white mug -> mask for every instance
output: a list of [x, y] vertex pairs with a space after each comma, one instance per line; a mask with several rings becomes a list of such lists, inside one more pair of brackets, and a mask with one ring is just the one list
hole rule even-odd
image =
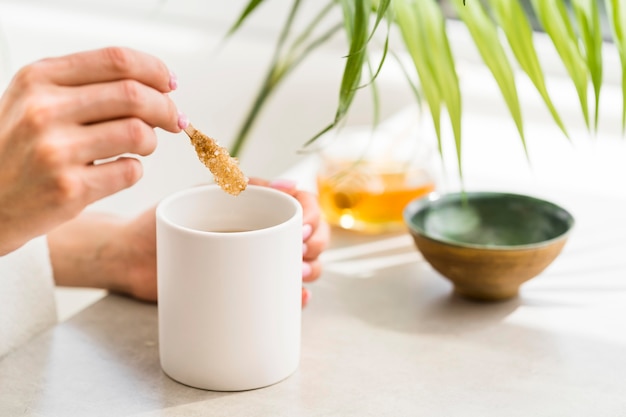
[[235, 197], [224, 192], [216, 184], [181, 191], [163, 200], [157, 207], [157, 265], [160, 362], [163, 371], [173, 379], [189, 386], [215, 391], [238, 391], [264, 387], [285, 379], [295, 371], [299, 364], [301, 323], [302, 207], [296, 199], [285, 193], [266, 187], [249, 185], [247, 189]]

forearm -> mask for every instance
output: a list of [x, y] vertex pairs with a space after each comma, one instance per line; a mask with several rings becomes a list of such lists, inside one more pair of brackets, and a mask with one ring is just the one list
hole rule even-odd
[[107, 262], [102, 262], [103, 259], [110, 258], [110, 252], [115, 250], [115, 235], [119, 233], [123, 225], [123, 221], [116, 217], [99, 213], [84, 212], [72, 220], [61, 225], [54, 229], [47, 235], [53, 274], [56, 284], [62, 286], [91, 287], [118, 290], [123, 290], [118, 283], [114, 282], [115, 275], [107, 270]]

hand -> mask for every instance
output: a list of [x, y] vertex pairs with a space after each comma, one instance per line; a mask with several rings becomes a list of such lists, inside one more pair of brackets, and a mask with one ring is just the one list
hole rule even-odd
[[[327, 223], [321, 219], [320, 209], [315, 195], [297, 188], [294, 182], [287, 180], [278, 180], [271, 182], [257, 178], [250, 178], [250, 184], [268, 186], [285, 192], [293, 196], [299, 201], [303, 208], [303, 272], [302, 277], [304, 282], [312, 282], [319, 278], [321, 271], [321, 264], [318, 258], [328, 244], [330, 236], [330, 229]], [[303, 308], [307, 304], [311, 296], [311, 291], [307, 288], [303, 287], [302, 294], [302, 302]]]
[[[105, 288], [117, 292], [126, 294], [138, 299], [149, 301], [157, 301], [156, 260], [156, 225], [155, 208], [150, 208], [137, 217], [129, 221], [114, 216], [85, 212], [78, 217], [58, 227], [48, 234], [50, 253], [55, 280], [58, 285]], [[320, 219], [320, 213], [316, 198], [313, 194], [297, 189], [293, 183], [282, 181], [270, 182], [259, 179], [251, 179], [250, 183], [271, 186], [289, 193], [295, 197], [303, 206], [303, 281], [308, 282], [316, 280], [322, 271], [318, 257], [329, 242], [329, 226]], [[310, 297], [310, 291], [303, 287], [302, 300], [304, 308]]]
[[[142, 167], [137, 159], [119, 156], [127, 153], [145, 155], [152, 153], [156, 146], [155, 126], [173, 132], [180, 132], [177, 108], [166, 94], [176, 88], [176, 81], [163, 63], [155, 58], [129, 49], [108, 48], [39, 61], [20, 70], [0, 99], [0, 232], [0, 256], [15, 250], [28, 241], [73, 218], [92, 202], [133, 185], [142, 176]], [[106, 159], [110, 161], [102, 163], [93, 162]]]
[[50, 255], [54, 277], [57, 285], [68, 286], [101, 288], [128, 295], [141, 300], [156, 301], [157, 297], [156, 272], [156, 224], [155, 209], [154, 206], [130, 221], [116, 216], [99, 213], [85, 212], [47, 233]]
[[[126, 293], [141, 300], [155, 301], [157, 297], [156, 274], [156, 224], [155, 209], [150, 209], [124, 226], [120, 232], [121, 236], [112, 243], [108, 252], [112, 258], [111, 262], [117, 265], [114, 270], [106, 273], [110, 276], [116, 277], [114, 287], [118, 291]], [[330, 233], [329, 225], [321, 219], [320, 211], [316, 196], [311, 193], [297, 189], [295, 183], [288, 181], [277, 181], [271, 182], [257, 178], [250, 178], [250, 184], [268, 186], [288, 193], [296, 198], [303, 207], [303, 271], [302, 278], [304, 282], [311, 282], [317, 280], [321, 273], [321, 264], [318, 258], [328, 244]], [[302, 295], [302, 305], [306, 307], [311, 295], [310, 290], [303, 286]], [[99, 269], [105, 271], [106, 267]]]

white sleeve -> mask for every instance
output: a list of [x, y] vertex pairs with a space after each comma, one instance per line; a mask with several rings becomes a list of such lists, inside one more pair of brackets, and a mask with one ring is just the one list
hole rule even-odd
[[57, 321], [52, 270], [46, 236], [43, 236], [32, 240], [18, 250], [0, 257], [0, 357], [42, 331], [54, 325]]

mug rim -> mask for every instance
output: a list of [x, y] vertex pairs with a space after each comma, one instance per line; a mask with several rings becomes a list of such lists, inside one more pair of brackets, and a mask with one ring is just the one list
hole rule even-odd
[[[184, 196], [191, 194], [197, 194], [209, 189], [209, 192], [217, 191], [225, 193], [217, 184], [208, 184], [183, 189], [175, 192], [166, 197], [157, 204], [156, 211], [156, 217], [157, 221], [179, 231], [199, 235], [210, 236], [230, 237], [253, 234], [266, 233], [278, 228], [283, 227], [290, 223], [295, 219], [302, 218], [303, 209], [298, 200], [293, 196], [284, 192], [265, 186], [249, 184], [243, 193], [251, 190], [272, 195], [290, 204], [294, 209], [293, 214], [282, 221], [276, 224], [266, 227], [250, 230], [227, 232], [200, 230], [182, 225], [175, 222], [165, 215], [165, 211], [169, 205]], [[230, 196], [233, 198], [238, 198], [238, 196]]]

